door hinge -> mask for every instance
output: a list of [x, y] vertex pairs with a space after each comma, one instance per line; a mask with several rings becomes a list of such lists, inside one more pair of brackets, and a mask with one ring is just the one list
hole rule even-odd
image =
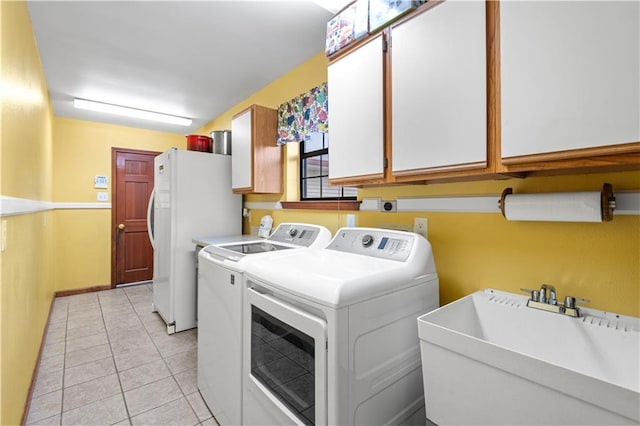
[[388, 166], [388, 159], [385, 157], [383, 160], [383, 169], [386, 169]]
[[230, 283], [231, 285], [235, 285], [235, 275], [231, 274], [230, 277]]
[[382, 44], [382, 50], [383, 52], [387, 52], [388, 46], [388, 41], [385, 39], [383, 39]]

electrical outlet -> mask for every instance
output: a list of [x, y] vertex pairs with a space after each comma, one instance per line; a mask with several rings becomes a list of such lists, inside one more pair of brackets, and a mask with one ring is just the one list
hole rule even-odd
[[428, 223], [427, 218], [420, 218], [416, 217], [414, 220], [414, 232], [425, 237], [426, 238], [428, 238]]

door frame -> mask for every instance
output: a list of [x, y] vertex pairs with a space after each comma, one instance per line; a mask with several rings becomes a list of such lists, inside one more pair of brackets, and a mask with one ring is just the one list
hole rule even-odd
[[[125, 148], [111, 147], [111, 161], [112, 165], [111, 176], [112, 185], [111, 196], [112, 203], [111, 210], [111, 230], [110, 234], [111, 246], [111, 287], [112, 289], [116, 287], [116, 278], [117, 274], [116, 267], [116, 243], [117, 231], [116, 233], [117, 223], [116, 217], [117, 209], [117, 177], [117, 153], [121, 152], [124, 153], [148, 155], [156, 156], [161, 154], [161, 152]], [[155, 175], [154, 177], [154, 187], [155, 185]]]

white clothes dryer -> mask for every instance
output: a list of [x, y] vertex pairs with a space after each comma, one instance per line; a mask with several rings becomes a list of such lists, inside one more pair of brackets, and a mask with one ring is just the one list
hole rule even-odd
[[271, 259], [256, 259], [247, 266], [245, 274], [246, 287], [243, 329], [244, 352], [243, 369], [243, 425], [283, 424], [328, 425], [424, 424], [424, 401], [419, 343], [416, 317], [439, 307], [439, 283], [429, 241], [415, 233], [371, 228], [341, 228], [325, 249], [310, 249]]
[[244, 270], [253, 258], [278, 256], [310, 247], [324, 247], [331, 239], [331, 232], [323, 226], [294, 223], [281, 223], [268, 239], [257, 238], [252, 240], [244, 238], [234, 242], [225, 242], [208, 246], [199, 252], [198, 287], [198, 332], [197, 383], [204, 400], [221, 425], [242, 425], [241, 401], [242, 397], [242, 340], [241, 336], [244, 283], [243, 276]]

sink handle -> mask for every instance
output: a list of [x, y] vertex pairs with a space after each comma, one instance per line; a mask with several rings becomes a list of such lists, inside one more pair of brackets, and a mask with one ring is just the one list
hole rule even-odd
[[529, 294], [530, 295], [530, 299], [534, 301], [539, 301], [539, 296], [540, 298], [539, 291], [537, 290], [521, 288], [520, 289], [521, 291]]
[[591, 301], [587, 299], [579, 298], [570, 296], [566, 296], [565, 298], [565, 302], [564, 304], [565, 308], [575, 308], [575, 304], [576, 302], [585, 303], [590, 303]]

